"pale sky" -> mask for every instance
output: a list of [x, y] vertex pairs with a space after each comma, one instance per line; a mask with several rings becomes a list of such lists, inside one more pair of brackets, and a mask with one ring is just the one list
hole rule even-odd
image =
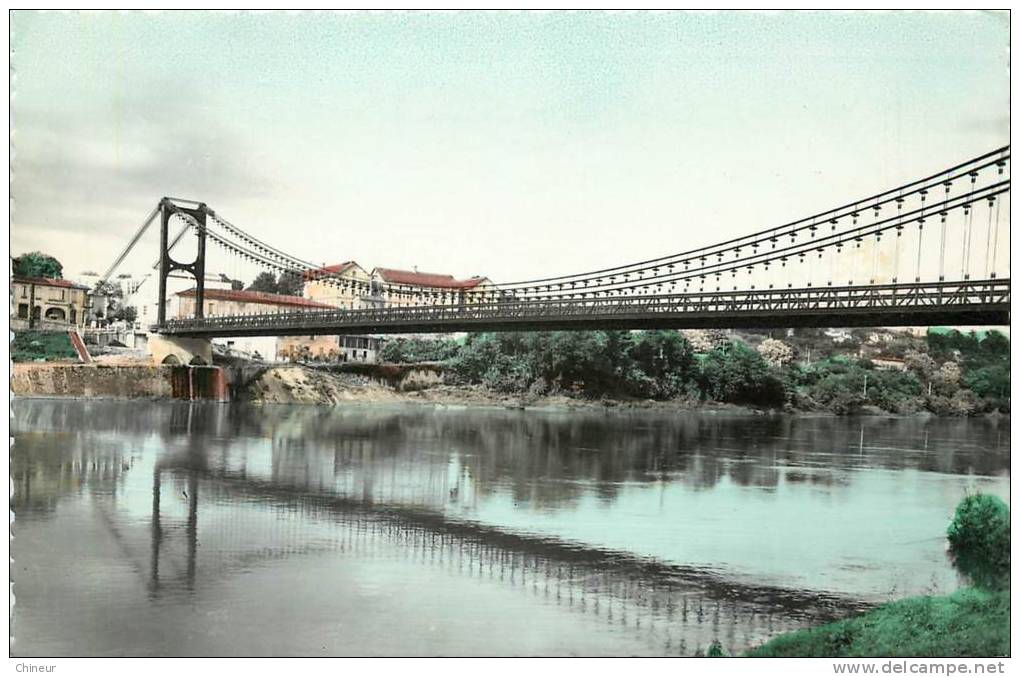
[[[378, 266], [489, 276], [497, 282], [598, 268], [672, 253], [789, 221], [913, 179], [1008, 143], [1008, 13], [353, 13], [40, 13], [13, 13], [13, 255], [38, 248], [61, 259], [67, 277], [107, 267], [152, 207], [164, 195], [198, 199], [260, 238], [304, 259], [333, 263], [353, 258], [369, 269]], [[123, 268], [133, 273], [148, 268], [157, 256], [154, 230]]]

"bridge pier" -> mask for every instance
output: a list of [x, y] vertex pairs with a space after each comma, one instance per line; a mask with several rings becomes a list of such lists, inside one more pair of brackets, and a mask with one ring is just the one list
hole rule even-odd
[[165, 336], [153, 333], [148, 335], [147, 345], [150, 356], [155, 364], [182, 365], [212, 365], [212, 344], [209, 339]]

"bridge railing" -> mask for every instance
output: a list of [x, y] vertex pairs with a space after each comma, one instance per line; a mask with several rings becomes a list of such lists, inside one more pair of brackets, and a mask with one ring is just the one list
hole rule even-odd
[[997, 305], [1010, 303], [1009, 279], [854, 286], [718, 291], [660, 295], [620, 296], [563, 300], [503, 300], [481, 303], [342, 310], [291, 311], [265, 314], [218, 316], [169, 320], [165, 326], [155, 329], [168, 333], [257, 328], [388, 325], [417, 325], [464, 320], [523, 320], [528, 319], [593, 317], [612, 318], [686, 314], [726, 314], [782, 312], [827, 312], [901, 308], [905, 309]]

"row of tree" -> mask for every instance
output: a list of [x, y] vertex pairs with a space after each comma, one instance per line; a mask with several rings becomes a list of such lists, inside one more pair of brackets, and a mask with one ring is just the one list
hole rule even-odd
[[[278, 277], [271, 272], [264, 271], [258, 274], [251, 284], [245, 289], [253, 291], [296, 296], [301, 296], [303, 288], [303, 280], [301, 274], [290, 272], [281, 272]], [[244, 285], [239, 281], [234, 281], [233, 288], [240, 288]]]
[[983, 337], [958, 334], [933, 334], [906, 353], [904, 370], [878, 368], [869, 360], [839, 354], [812, 362], [795, 363], [793, 350], [780, 340], [764, 339], [755, 349], [745, 343], [693, 333], [690, 340], [676, 331], [590, 331], [472, 334], [462, 345], [450, 340], [403, 339], [387, 343], [381, 358], [390, 362], [444, 361], [457, 381], [467, 384], [480, 384], [497, 391], [538, 395], [562, 393], [580, 396], [707, 400], [767, 407], [852, 413], [867, 405], [893, 412], [908, 413], [926, 409], [939, 414], [969, 415], [990, 410], [1009, 410], [1009, 340], [994, 331]]

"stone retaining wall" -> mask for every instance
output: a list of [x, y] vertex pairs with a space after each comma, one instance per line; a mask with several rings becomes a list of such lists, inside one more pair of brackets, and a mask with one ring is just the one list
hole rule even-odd
[[38, 363], [19, 363], [13, 365], [11, 387], [15, 396], [38, 397], [52, 396], [57, 397], [171, 398], [173, 394], [170, 367], [137, 365], [126, 366]]

